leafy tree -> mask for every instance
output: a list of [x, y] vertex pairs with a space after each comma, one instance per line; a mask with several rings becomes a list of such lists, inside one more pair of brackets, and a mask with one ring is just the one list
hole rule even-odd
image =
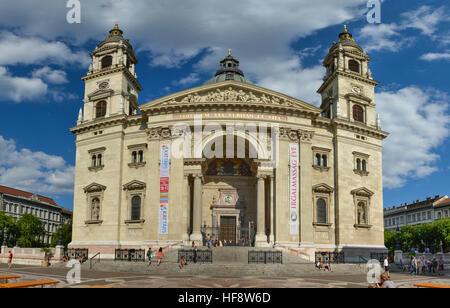
[[[66, 248], [71, 241], [72, 239], [72, 218], [68, 223], [64, 224], [62, 228], [62, 236], [61, 241], [62, 239], [62, 245]], [[58, 243], [59, 236], [59, 232], [60, 228], [57, 228], [57, 229], [52, 238], [51, 247], [55, 247]]]
[[3, 244], [3, 240], [4, 234], [3, 235], [5, 222], [6, 222], [7, 230], [6, 234], [7, 238], [6, 240], [9, 247], [16, 245], [15, 241], [18, 237], [19, 235], [19, 231], [16, 223], [14, 219], [3, 212], [0, 212], [0, 244]]
[[388, 249], [391, 252], [395, 250], [397, 237], [396, 231], [390, 230], [386, 230], [384, 231], [385, 245]]
[[43, 244], [40, 238], [45, 234], [45, 230], [43, 222], [35, 216], [31, 214], [24, 214], [17, 222], [17, 224], [20, 234], [18, 241], [20, 247], [28, 248], [41, 247]]

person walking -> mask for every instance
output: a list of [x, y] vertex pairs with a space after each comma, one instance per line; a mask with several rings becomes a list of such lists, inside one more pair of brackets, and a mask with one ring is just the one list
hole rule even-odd
[[12, 263], [13, 255], [11, 251], [9, 251], [8, 262], [8, 268], [10, 269], [12, 267]]
[[160, 247], [157, 254], [158, 263], [158, 267], [161, 263], [163, 258], [163, 252], [162, 247]]
[[181, 256], [180, 261], [179, 267], [180, 269], [186, 265], [186, 263], [187, 265], [186, 260], [184, 256]]
[[152, 248], [150, 246], [147, 252], [148, 262], [148, 266], [151, 265], [152, 252]]
[[390, 277], [389, 268], [389, 264], [388, 257], [387, 255], [384, 260], [384, 269], [386, 274], [389, 279]]

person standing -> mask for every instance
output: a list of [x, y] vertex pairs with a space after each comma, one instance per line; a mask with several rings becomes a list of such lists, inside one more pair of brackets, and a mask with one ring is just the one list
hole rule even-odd
[[152, 248], [150, 246], [147, 252], [148, 261], [148, 265], [151, 265], [152, 252]]
[[163, 252], [162, 247], [160, 247], [157, 254], [158, 263], [158, 267], [161, 263], [163, 258]]
[[12, 267], [12, 263], [13, 255], [11, 251], [9, 251], [8, 262], [8, 268], [11, 268]]
[[389, 279], [390, 277], [389, 268], [389, 264], [388, 257], [387, 255], [384, 260], [384, 269], [386, 274]]

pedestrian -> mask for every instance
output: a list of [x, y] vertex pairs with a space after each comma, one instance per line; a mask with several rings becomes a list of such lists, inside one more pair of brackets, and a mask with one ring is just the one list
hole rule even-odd
[[442, 255], [439, 260], [439, 269], [438, 267], [439, 272], [439, 276], [442, 275], [444, 275], [444, 261]]
[[12, 263], [13, 255], [11, 251], [9, 251], [8, 264], [8, 268], [11, 268], [12, 267]]
[[232, 241], [230, 239], [228, 247], [229, 245], [231, 248], [232, 244]]
[[193, 262], [196, 263], [197, 263], [197, 246], [194, 247], [193, 256]]
[[381, 275], [380, 276], [380, 283], [377, 283], [376, 289], [377, 288], [397, 288], [397, 287], [394, 282], [390, 279], [384, 274], [383, 274]]
[[219, 247], [223, 247], [223, 242], [221, 241], [219, 241]]
[[227, 246], [227, 242], [225, 238], [223, 242], [223, 247], [226, 247]]
[[162, 247], [160, 247], [157, 254], [158, 263], [158, 267], [161, 263], [163, 258], [163, 252]]
[[151, 265], [152, 252], [152, 248], [150, 246], [147, 252], [148, 261], [148, 265]]
[[390, 278], [389, 269], [389, 265], [388, 256], [386, 256], [384, 260], [384, 267], [385, 273], [386, 273], [388, 278]]
[[194, 248], [195, 246], [195, 242], [193, 240], [191, 247]]
[[181, 256], [180, 261], [179, 267], [180, 269], [184, 266], [188, 264], [187, 263], [186, 260], [184, 256]]

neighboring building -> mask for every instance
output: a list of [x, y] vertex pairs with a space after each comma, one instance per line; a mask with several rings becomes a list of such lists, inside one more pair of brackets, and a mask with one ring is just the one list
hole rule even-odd
[[[129, 41], [125, 39], [117, 24], [91, 54], [92, 60], [87, 75], [82, 78], [85, 83], [84, 108], [79, 113], [77, 125], [70, 130], [76, 135], [76, 158], [74, 196], [73, 240], [69, 247], [89, 248], [91, 252], [113, 256], [115, 248], [142, 248], [155, 246], [202, 244], [203, 237], [208, 234], [236, 243], [243, 237], [257, 246], [296, 249], [300, 255], [313, 256], [315, 251], [346, 251], [346, 257], [368, 256], [371, 252], [384, 250], [382, 163], [382, 140], [389, 135], [381, 129], [380, 119], [375, 112], [374, 89], [378, 82], [373, 80], [368, 64], [370, 59], [345, 28], [331, 48], [323, 63], [326, 68], [326, 76], [318, 92], [323, 100], [320, 108], [278, 92], [257, 86], [247, 79], [230, 51], [213, 78], [201, 86], [176, 93], [139, 105], [138, 94], [142, 89], [135, 72], [138, 60]], [[164, 156], [168, 147], [177, 148], [182, 143], [185, 147], [185, 156], [174, 155]], [[193, 133], [199, 121], [196, 116], [202, 116], [201, 135]], [[234, 144], [246, 146], [241, 153], [229, 145]], [[259, 139], [250, 130], [252, 123], [258, 128]], [[205, 154], [206, 149], [216, 153], [212, 156]], [[235, 129], [246, 125], [246, 130]]]
[[[53, 236], [60, 224], [61, 214], [63, 223], [67, 223], [65, 222], [72, 217], [72, 212], [57, 205], [53, 199], [16, 189], [4, 186], [0, 186], [0, 210], [4, 212], [7, 215], [12, 217], [16, 220], [20, 219], [23, 214], [31, 214], [39, 218], [43, 222], [46, 233], [41, 240], [46, 244], [50, 244]], [[0, 226], [0, 230], [3, 230], [3, 226]]]
[[433, 198], [429, 197], [426, 200], [422, 201], [417, 200], [411, 204], [406, 203], [399, 206], [392, 206], [394, 207], [384, 209], [384, 223], [385, 229], [395, 230], [397, 226], [400, 228], [407, 225], [418, 225], [432, 222], [438, 219], [444, 218], [448, 218], [450, 214], [450, 198], [447, 196], [442, 197], [438, 195]]

